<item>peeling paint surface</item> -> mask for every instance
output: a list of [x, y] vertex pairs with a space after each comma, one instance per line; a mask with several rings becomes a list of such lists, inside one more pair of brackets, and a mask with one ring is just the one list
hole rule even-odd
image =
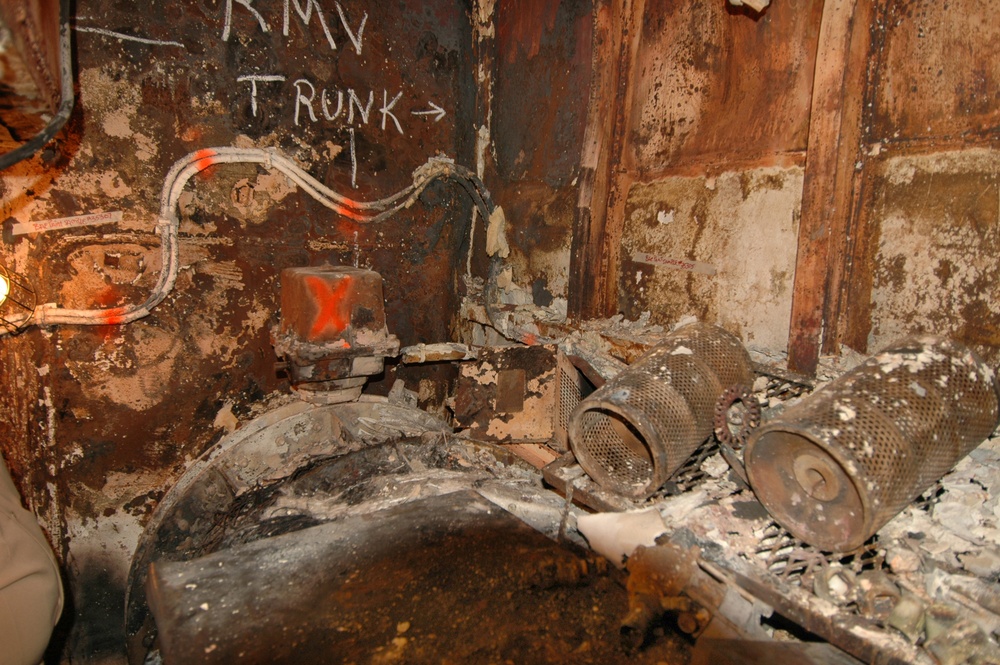
[[995, 43], [1000, 36], [995, 6], [986, 0], [961, 0], [945, 3], [918, 0], [889, 6], [881, 27], [885, 30], [880, 82], [874, 100], [872, 132], [880, 140], [904, 140], [935, 138], [950, 138], [992, 130], [1000, 121], [997, 90], [1000, 85], [1000, 61], [993, 54], [984, 58], [986, 45]]
[[816, 33], [822, 2], [774, 3], [756, 21], [719, 2], [666, 3], [649, 1], [645, 7], [635, 66], [637, 79], [632, 92], [634, 99], [629, 126], [628, 157], [640, 171], [657, 172], [679, 162], [711, 160], [735, 153], [756, 157], [806, 148]]
[[[626, 223], [622, 245], [622, 275], [619, 286], [625, 318], [638, 319], [645, 311], [652, 312], [652, 322], [670, 324], [688, 315], [716, 323], [739, 335], [750, 350], [780, 352], [786, 348], [795, 259], [795, 246], [802, 181], [802, 169], [764, 168], [740, 173], [725, 173], [715, 177], [674, 177], [632, 187], [626, 206]], [[697, 262], [713, 266], [717, 274], [682, 269], [685, 262]], [[671, 221], [663, 224], [664, 211]]]
[[496, 107], [492, 119], [493, 157], [496, 183], [490, 185], [498, 203], [504, 207], [510, 230], [507, 239], [512, 248], [516, 282], [532, 289], [535, 304], [546, 306], [556, 297], [567, 297], [569, 277], [569, 248], [578, 195], [580, 150], [587, 113], [587, 98], [591, 83], [592, 34], [593, 30], [592, 2], [559, 1], [542, 3], [528, 1], [500, 3], [495, 7], [496, 55], [494, 70]]
[[560, 391], [560, 370], [553, 347], [539, 346], [527, 348], [517, 347], [492, 350], [483, 354], [477, 362], [461, 365], [454, 408], [456, 422], [474, 436], [493, 441], [515, 442], [520, 441], [549, 441], [555, 437], [561, 414], [563, 396]]
[[[412, 183], [414, 169], [438, 154], [472, 167], [471, 9], [462, 1], [372, 3], [361, 0], [283, 4], [280, 0], [234, 3], [187, 0], [140, 13], [135, 4], [96, 0], [77, 4], [72, 22], [78, 94], [74, 114], [52, 148], [5, 171], [0, 182], [1, 218], [28, 222], [101, 212], [121, 212], [121, 222], [32, 234], [0, 248], [0, 261], [26, 276], [42, 301], [68, 308], [110, 308], [145, 301], [160, 277], [164, 261], [156, 228], [163, 182], [176, 159], [209, 146], [276, 148], [320, 181], [356, 201], [382, 198]], [[470, 202], [460, 187], [434, 183], [403, 213], [378, 227], [356, 223], [323, 207], [285, 176], [256, 165], [222, 163], [193, 175], [179, 199], [178, 280], [166, 300], [132, 325], [35, 329], [1, 341], [4, 385], [19, 385], [17, 394], [0, 398], [0, 441], [13, 473], [66, 564], [76, 617], [62, 647], [65, 657], [80, 662], [120, 662], [124, 652], [124, 579], [135, 543], [158, 500], [194, 459], [245, 418], [265, 396], [287, 388], [271, 344], [270, 327], [277, 321], [280, 268], [328, 263], [370, 267], [384, 275], [388, 326], [406, 343], [446, 341], [458, 308], [457, 275], [464, 265]], [[278, 450], [261, 456], [261, 464], [278, 463]]]
[[920, 331], [951, 336], [977, 349], [990, 363], [1000, 360], [997, 350], [1000, 340], [1000, 301], [996, 296], [1000, 272], [993, 258], [1000, 247], [1000, 152], [981, 149], [916, 156], [891, 157], [881, 162], [874, 180], [877, 194], [869, 222], [878, 225], [878, 238], [872, 271], [871, 328], [867, 341], [869, 349], [880, 349], [903, 335]]

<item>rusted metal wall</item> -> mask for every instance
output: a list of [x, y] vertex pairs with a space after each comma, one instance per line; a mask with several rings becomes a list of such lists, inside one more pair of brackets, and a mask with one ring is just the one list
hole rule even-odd
[[0, 89], [3, 93], [0, 102], [0, 151], [5, 153], [18, 147], [42, 130], [49, 118], [58, 109], [60, 102], [59, 29], [59, 3], [55, 0], [36, 0], [15, 2], [4, 0], [0, 2]]
[[1000, 154], [996, 137], [1000, 121], [1000, 61], [994, 46], [1000, 34], [993, 4], [974, 0], [941, 3], [919, 1], [889, 4], [879, 17], [865, 129], [864, 170], [857, 224], [858, 247], [854, 257], [843, 342], [861, 351], [878, 350], [905, 333], [923, 331], [946, 334], [973, 346], [992, 363], [1000, 362], [1000, 274], [993, 258], [1000, 249], [1000, 194]]
[[631, 93], [633, 98], [624, 151], [627, 165], [643, 174], [668, 172], [683, 164], [747, 162], [806, 149], [816, 35], [822, 2], [775, 3], [761, 15], [710, 0], [682, 3], [645, 0], [641, 17]]
[[567, 295], [569, 276], [569, 247], [576, 204], [581, 142], [586, 121], [592, 63], [593, 7], [588, 0], [555, 0], [548, 2], [517, 1], [496, 3], [494, 19], [493, 94], [491, 133], [491, 157], [487, 165], [490, 188], [505, 210], [510, 226], [509, 238], [517, 283], [531, 288], [534, 304], [546, 306]]
[[794, 167], [760, 167], [710, 176], [673, 176], [631, 186], [626, 204], [621, 253], [619, 309], [629, 320], [637, 320], [647, 311], [654, 322], [670, 324], [687, 315], [718, 324], [734, 332], [753, 349], [780, 353], [787, 343], [795, 259], [795, 249], [803, 169]]
[[771, 4], [762, 14], [720, 3], [635, 0], [595, 4], [595, 67], [582, 162], [581, 205], [576, 214], [570, 275], [569, 314], [581, 318], [649, 313], [652, 322], [670, 323], [687, 314], [722, 324], [759, 350], [778, 355], [787, 349], [791, 366], [813, 372], [820, 353], [837, 353], [843, 343], [861, 352], [876, 350], [903, 334], [922, 330], [947, 334], [973, 345], [990, 360], [1000, 359], [995, 271], [987, 257], [993, 254], [997, 214], [997, 94], [996, 20], [987, 2], [860, 3], [850, 0]]
[[[23, 223], [120, 210], [121, 221], [15, 237], [16, 243], [0, 247], [2, 260], [32, 281], [42, 301], [87, 309], [143, 301], [160, 273], [162, 262], [155, 228], [162, 184], [169, 167], [183, 155], [208, 146], [278, 147], [318, 178], [354, 200], [383, 197], [411, 183], [413, 169], [438, 153], [472, 166], [474, 78], [472, 72], [470, 7], [460, 0], [375, 2], [322, 0], [237, 2], [190, 0], [139, 8], [135, 3], [95, 0], [75, 4], [78, 108], [54, 150], [2, 173], [3, 217]], [[27, 330], [21, 337], [0, 339], [4, 393], [0, 407], [0, 437], [12, 470], [54, 541], [69, 575], [72, 633], [61, 638], [74, 660], [117, 662], [124, 650], [123, 613], [125, 575], [138, 536], [161, 495], [194, 459], [250, 413], [263, 396], [284, 386], [268, 336], [277, 310], [280, 268], [327, 262], [358, 264], [383, 273], [389, 328], [405, 343], [445, 341], [457, 308], [459, 268], [464, 268], [470, 206], [462, 193], [447, 185], [433, 184], [415, 205], [379, 226], [364, 226], [331, 213], [281, 175], [253, 165], [217, 165], [195, 176], [180, 200], [180, 274], [173, 292], [148, 317], [130, 325]]]

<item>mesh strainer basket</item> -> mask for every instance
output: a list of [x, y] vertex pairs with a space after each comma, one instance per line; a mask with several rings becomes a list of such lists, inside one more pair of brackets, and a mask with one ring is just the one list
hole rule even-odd
[[633, 498], [645, 498], [659, 489], [713, 431], [714, 407], [724, 389], [734, 385], [750, 385], [753, 380], [752, 365], [748, 354], [736, 337], [719, 327], [696, 322], [676, 330], [609, 382], [580, 402], [570, 418], [570, 444], [577, 461], [593, 480], [605, 489]]
[[746, 470], [753, 490], [772, 516], [795, 536], [821, 550], [845, 553], [858, 547], [992, 433], [998, 422], [998, 395], [994, 372], [968, 349], [955, 342], [931, 335], [904, 339], [790, 408], [754, 432], [745, 449]]

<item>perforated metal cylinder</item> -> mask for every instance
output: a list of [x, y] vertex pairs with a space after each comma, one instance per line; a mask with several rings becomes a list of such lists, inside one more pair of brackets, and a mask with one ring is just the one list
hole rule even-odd
[[674, 331], [612, 380], [580, 402], [570, 417], [570, 445], [578, 462], [591, 478], [605, 489], [634, 498], [646, 498], [661, 487], [669, 478], [712, 433], [715, 404], [724, 389], [734, 385], [750, 385], [753, 380], [752, 365], [748, 354], [737, 338], [721, 328], [696, 322]]
[[933, 336], [919, 336], [903, 339], [790, 408], [751, 434], [744, 454], [747, 473], [754, 492], [773, 517], [794, 536], [824, 551], [846, 552], [857, 548], [995, 430], [1000, 409], [994, 372], [970, 350], [953, 341]]

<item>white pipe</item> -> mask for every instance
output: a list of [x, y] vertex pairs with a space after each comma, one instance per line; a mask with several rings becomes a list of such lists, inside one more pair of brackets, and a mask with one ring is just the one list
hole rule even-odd
[[[413, 172], [414, 183], [389, 197], [369, 202], [355, 201], [339, 194], [322, 184], [290, 160], [273, 149], [217, 147], [192, 152], [176, 162], [168, 172], [161, 195], [159, 216], [157, 227], [161, 241], [162, 266], [157, 284], [143, 303], [103, 309], [63, 309], [56, 303], [43, 304], [36, 308], [33, 323], [42, 326], [61, 324], [90, 325], [113, 325], [131, 322], [148, 315], [151, 309], [164, 300], [174, 286], [179, 268], [178, 227], [177, 205], [184, 188], [191, 177], [204, 169], [218, 164], [255, 163], [280, 172], [326, 207], [359, 223], [369, 223], [381, 221], [410, 206], [434, 179], [460, 174], [453, 161], [442, 158], [433, 158]], [[380, 211], [375, 214], [360, 212], [368, 210]]]

